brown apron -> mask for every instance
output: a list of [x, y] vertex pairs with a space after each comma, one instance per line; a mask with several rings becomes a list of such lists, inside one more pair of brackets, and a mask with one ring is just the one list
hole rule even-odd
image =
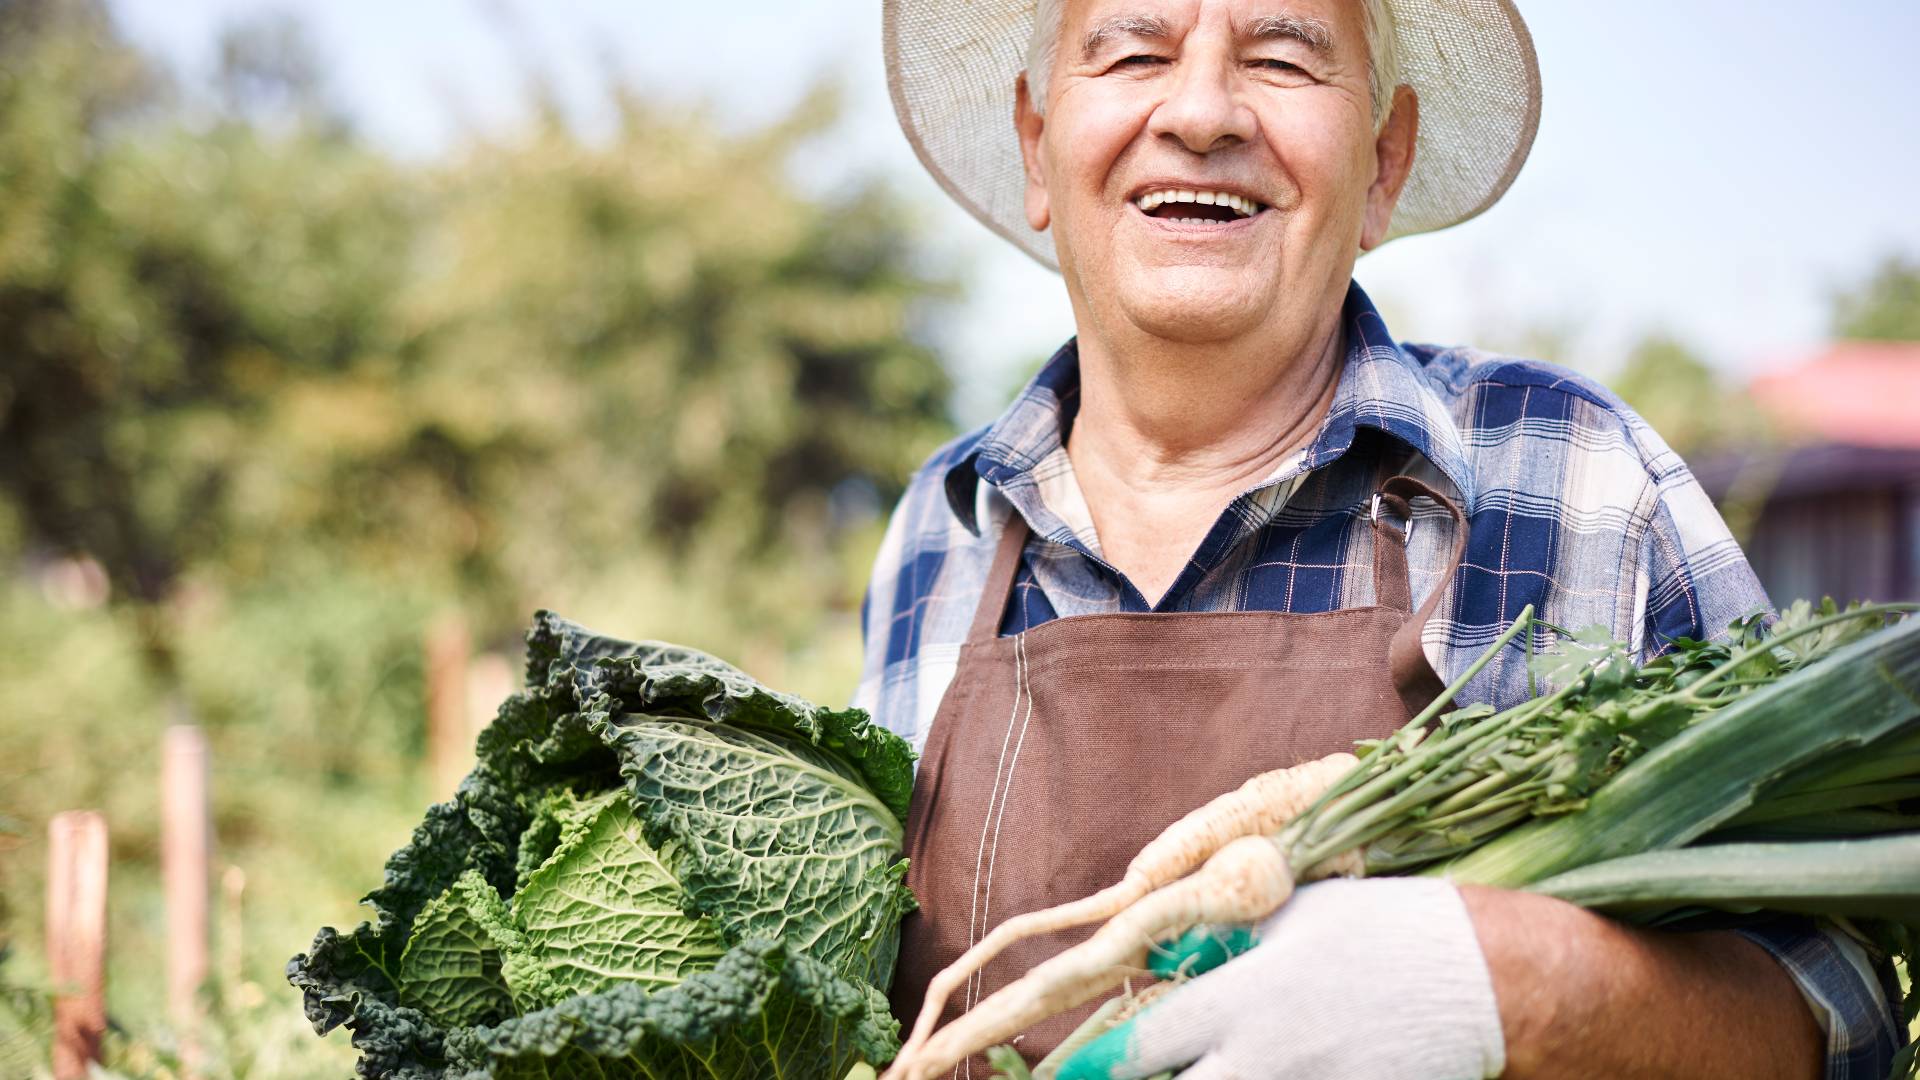
[[[907, 827], [908, 882], [921, 906], [905, 923], [892, 1003], [906, 1030], [912, 1028], [929, 980], [995, 925], [1011, 916], [1077, 899], [1115, 882], [1140, 848], [1180, 816], [1260, 772], [1294, 765], [1393, 732], [1443, 688], [1421, 650], [1420, 635], [1466, 548], [1466, 522], [1453, 502], [1404, 475], [1389, 480], [1373, 500], [1375, 605], [1326, 612], [1116, 613], [1055, 619], [1013, 637], [997, 636], [1029, 530], [1016, 510], [1004, 530], [952, 682], [938, 708], [915, 784]], [[1455, 518], [1454, 558], [1419, 612], [1412, 611], [1405, 545], [1411, 521], [1407, 500], [1424, 495], [1442, 504]], [[1092, 926], [1020, 942], [995, 960], [948, 1004], [942, 1024], [1050, 956], [1090, 935]], [[1018, 1045], [1030, 1063], [1044, 1056], [1093, 1010], [1095, 1003], [1038, 1025]], [[992, 1072], [976, 1057], [955, 1074], [985, 1080]]]

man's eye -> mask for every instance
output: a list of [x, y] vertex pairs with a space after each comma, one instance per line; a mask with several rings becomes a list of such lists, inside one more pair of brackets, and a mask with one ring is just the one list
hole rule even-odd
[[1287, 61], [1269, 58], [1263, 58], [1253, 61], [1254, 66], [1264, 69], [1292, 73], [1305, 71], [1297, 65]]
[[1137, 54], [1121, 58], [1114, 64], [1115, 68], [1156, 66], [1167, 62], [1165, 57], [1149, 54]]

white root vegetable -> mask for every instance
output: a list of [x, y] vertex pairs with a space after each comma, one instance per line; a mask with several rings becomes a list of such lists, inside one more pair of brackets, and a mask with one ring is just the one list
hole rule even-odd
[[1086, 941], [1051, 958], [975, 1006], [910, 1053], [905, 1047], [886, 1074], [886, 1080], [931, 1080], [970, 1056], [1014, 1036], [1044, 1018], [1087, 1002], [1145, 969], [1149, 948], [1167, 936], [1204, 923], [1248, 923], [1278, 909], [1292, 893], [1294, 880], [1283, 850], [1266, 835], [1241, 836], [1222, 847], [1196, 872], [1157, 890], [1124, 909]]
[[1261, 774], [1185, 815], [1148, 844], [1131, 862], [1120, 881], [1086, 898], [1005, 920], [930, 981], [916, 1023], [898, 1058], [910, 1060], [928, 1041], [948, 1000], [968, 979], [1007, 948], [1021, 940], [1114, 917], [1135, 902], [1189, 873], [1236, 838], [1274, 834], [1312, 804], [1325, 790], [1357, 764], [1354, 754], [1337, 752], [1320, 759]]

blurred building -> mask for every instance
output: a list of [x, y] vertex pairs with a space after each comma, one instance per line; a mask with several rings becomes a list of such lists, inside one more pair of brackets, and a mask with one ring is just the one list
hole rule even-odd
[[1837, 600], [1920, 600], [1920, 342], [1839, 342], [1793, 365], [1754, 380], [1751, 397], [1786, 438], [1776, 447], [1710, 456], [1696, 463], [1696, 473], [1721, 507], [1775, 604], [1830, 595]]

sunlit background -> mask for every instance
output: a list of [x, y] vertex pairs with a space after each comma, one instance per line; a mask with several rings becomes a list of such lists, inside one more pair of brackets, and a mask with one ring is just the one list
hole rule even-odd
[[[613, 633], [698, 644], [817, 701], [844, 701], [858, 670], [860, 590], [889, 503], [928, 450], [991, 416], [1072, 328], [1058, 281], [946, 202], [896, 130], [883, 80], [877, 3], [667, 5], [613, 0], [338, 0], [301, 6], [225, 0], [0, 0], [0, 567], [0, 1077], [34, 1075], [45, 1018], [42, 875], [48, 817], [67, 808], [101, 809], [112, 827], [108, 1065], [125, 1076], [173, 1075], [155, 805], [161, 731], [198, 723], [212, 745], [217, 925], [202, 1076], [339, 1076], [351, 1067], [343, 1037], [313, 1039], [279, 970], [321, 924], [349, 925], [383, 858], [464, 769], [461, 748], [517, 679], [517, 637], [532, 609], [546, 606]], [[1911, 63], [1920, 7], [1907, 0], [1836, 4], [1524, 3], [1545, 73], [1545, 112], [1532, 160], [1504, 201], [1476, 222], [1370, 254], [1357, 271], [1401, 337], [1540, 355], [1609, 381], [1685, 453], [1716, 495], [1775, 596], [1920, 597], [1920, 139], [1920, 78]]]

